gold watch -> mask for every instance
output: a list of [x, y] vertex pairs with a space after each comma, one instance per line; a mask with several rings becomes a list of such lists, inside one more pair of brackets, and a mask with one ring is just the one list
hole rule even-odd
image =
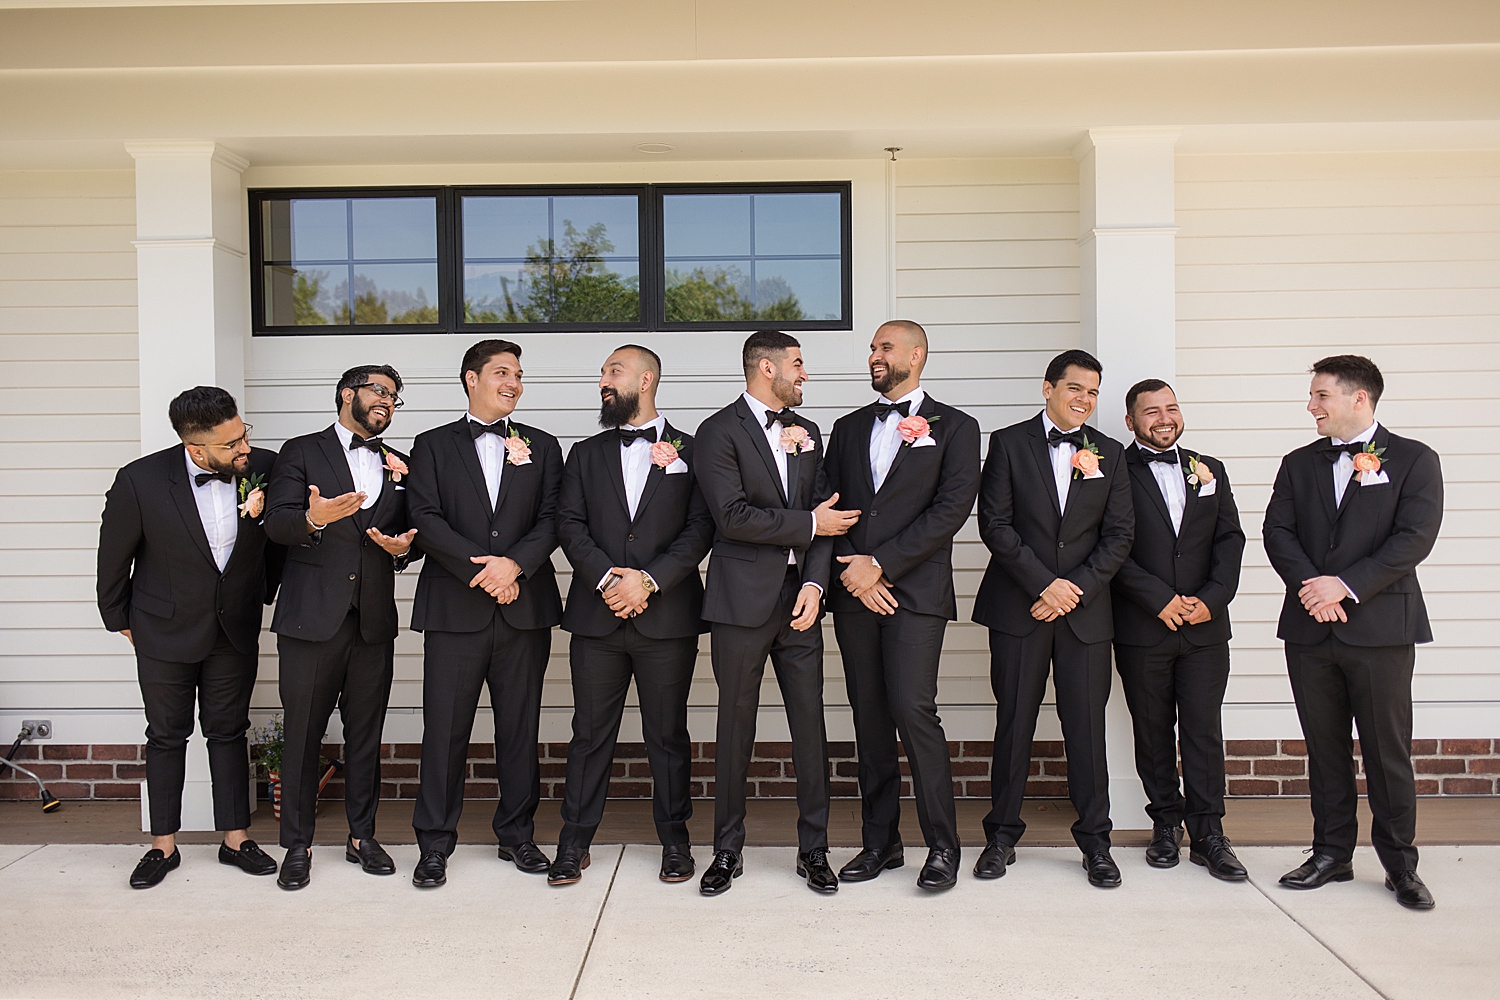
[[642, 589], [649, 593], [654, 593], [658, 592], [660, 588], [651, 576], [642, 570]]

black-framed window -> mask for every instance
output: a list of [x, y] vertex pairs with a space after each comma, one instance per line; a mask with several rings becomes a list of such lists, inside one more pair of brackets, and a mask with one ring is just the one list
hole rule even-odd
[[769, 325], [791, 330], [851, 328], [850, 184], [537, 186], [351, 189], [262, 189], [250, 191], [253, 332], [259, 335], [413, 332], [477, 333], [553, 331], [751, 329]]

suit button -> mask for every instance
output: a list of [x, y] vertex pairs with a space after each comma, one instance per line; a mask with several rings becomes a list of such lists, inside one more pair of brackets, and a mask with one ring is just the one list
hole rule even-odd
[[351, 573], [348, 578], [351, 582], [357, 579], [357, 574]]
[[627, 537], [627, 541], [633, 541], [636, 539], [635, 538], [634, 534], [629, 534]]
[[1061, 549], [1065, 548], [1065, 542], [1060, 541], [1058, 544], [1058, 548]]
[[497, 537], [498, 535], [498, 531], [496, 530], [492, 530], [491, 532], [491, 536], [493, 537]]

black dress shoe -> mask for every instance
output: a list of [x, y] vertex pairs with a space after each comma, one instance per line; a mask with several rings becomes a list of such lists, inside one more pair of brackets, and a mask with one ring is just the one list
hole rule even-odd
[[1191, 845], [1190, 862], [1205, 867], [1213, 877], [1227, 881], [1247, 881], [1248, 872], [1233, 851], [1229, 840], [1221, 833], [1213, 833], [1204, 838], [1202, 842], [1195, 839]]
[[919, 888], [935, 891], [950, 889], [956, 885], [961, 852], [957, 849], [931, 849], [916, 883]]
[[413, 885], [419, 888], [435, 888], [446, 884], [446, 856], [439, 851], [425, 851], [414, 868], [412, 879]]
[[498, 855], [499, 859], [512, 861], [518, 870], [531, 874], [543, 874], [549, 871], [551, 863], [535, 843], [529, 841], [514, 846], [498, 845]]
[[288, 848], [277, 879], [277, 885], [284, 890], [293, 891], [306, 887], [310, 882], [310, 868], [311, 862], [309, 849], [304, 847]]
[[722, 850], [716, 852], [713, 860], [700, 881], [700, 893], [708, 897], [723, 893], [732, 887], [733, 879], [743, 875], [743, 863], [740, 855], [732, 851]]
[[1121, 874], [1108, 849], [1104, 849], [1089, 854], [1084, 857], [1082, 865], [1087, 872], [1090, 884], [1100, 888], [1115, 888], [1122, 884]]
[[572, 884], [581, 880], [583, 870], [590, 866], [591, 860], [588, 849], [583, 847], [569, 846], [560, 848], [547, 873], [548, 884], [556, 886]]
[[670, 883], [684, 882], [691, 879], [695, 871], [695, 863], [689, 844], [663, 846], [659, 880]]
[[1435, 900], [1414, 869], [1388, 873], [1385, 880], [1385, 887], [1395, 893], [1398, 902], [1405, 907], [1422, 910], [1434, 909]]
[[873, 880], [885, 870], [904, 867], [904, 847], [899, 843], [892, 846], [884, 848], [865, 848], [839, 870], [838, 877], [841, 881], [858, 882]]
[[1330, 855], [1316, 852], [1307, 862], [1282, 876], [1279, 881], [1281, 885], [1300, 890], [1320, 888], [1329, 882], [1347, 882], [1353, 880], [1354, 876], [1352, 861], [1339, 862]]
[[373, 837], [361, 838], [359, 848], [354, 847], [352, 838], [346, 841], [346, 861], [359, 864], [365, 873], [382, 876], [393, 875], [396, 870], [395, 864], [389, 855]]
[[1004, 876], [1008, 865], [1016, 863], [1016, 853], [1014, 847], [992, 840], [986, 846], [976, 862], [973, 873], [979, 879], [997, 879]]
[[828, 848], [816, 848], [806, 853], [798, 855], [796, 870], [797, 875], [805, 878], [808, 886], [815, 891], [825, 893], [836, 893], [840, 882], [828, 862]]
[[1180, 847], [1183, 837], [1183, 830], [1181, 826], [1156, 826], [1153, 830], [1153, 835], [1145, 853], [1146, 862], [1152, 867], [1164, 869], [1174, 867], [1180, 862]]
[[234, 866], [251, 875], [262, 876], [276, 874], [278, 866], [276, 862], [269, 856], [252, 840], [246, 839], [238, 850], [229, 848], [227, 844], [221, 843], [218, 854], [218, 859], [221, 864]]
[[129, 882], [132, 889], [146, 889], [160, 884], [168, 873], [176, 869], [181, 863], [180, 851], [174, 847], [173, 855], [165, 856], [161, 850], [153, 848], [147, 852], [137, 864], [130, 877]]

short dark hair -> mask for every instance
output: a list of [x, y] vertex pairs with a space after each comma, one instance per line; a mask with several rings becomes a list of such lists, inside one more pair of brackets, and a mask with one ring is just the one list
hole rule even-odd
[[641, 345], [633, 344], [625, 344], [615, 349], [614, 353], [624, 350], [635, 351], [649, 359], [648, 367], [656, 376], [655, 382], [660, 383], [662, 365], [660, 357], [652, 350]]
[[751, 334], [744, 344], [742, 352], [742, 365], [747, 377], [757, 366], [762, 358], [778, 359], [790, 348], [800, 348], [800, 341], [783, 332], [774, 330], [760, 330]]
[[471, 371], [478, 375], [493, 357], [503, 353], [511, 353], [520, 361], [523, 349], [516, 343], [501, 339], [491, 339], [481, 341], [471, 346], [464, 354], [460, 374], [460, 384], [468, 394], [466, 374]]
[[1384, 390], [1383, 377], [1377, 365], [1369, 358], [1356, 355], [1338, 355], [1328, 357], [1315, 362], [1309, 371], [1314, 374], [1332, 375], [1342, 387], [1352, 392], [1362, 389], [1367, 392], [1373, 412]]
[[169, 419], [174, 430], [182, 440], [204, 433], [237, 416], [239, 411], [234, 397], [223, 388], [208, 386], [198, 386], [183, 392], [173, 399], [169, 405]]
[[1127, 413], [1132, 413], [1136, 402], [1142, 394], [1155, 392], [1165, 389], [1172, 390], [1175, 397], [1175, 389], [1168, 383], [1159, 379], [1149, 378], [1138, 382], [1129, 389], [1125, 398], [1126, 409]]
[[1044, 377], [1048, 383], [1055, 386], [1062, 380], [1068, 367], [1078, 367], [1098, 373], [1102, 378], [1103, 366], [1094, 356], [1084, 350], [1072, 349], [1055, 356], [1048, 365]]
[[399, 395], [403, 387], [403, 382], [398, 372], [390, 365], [363, 365], [349, 369], [341, 376], [335, 390], [335, 407], [338, 411], [342, 406], [342, 391], [347, 388], [356, 390], [368, 382], [370, 375], [382, 375], [392, 380]]

